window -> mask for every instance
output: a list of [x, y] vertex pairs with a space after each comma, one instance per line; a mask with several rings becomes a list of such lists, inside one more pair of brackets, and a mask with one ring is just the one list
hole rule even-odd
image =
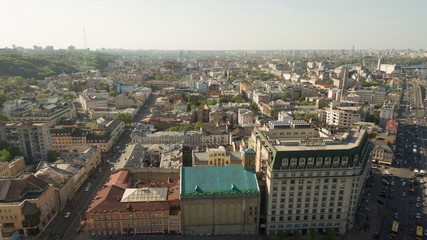
[[299, 158], [299, 167], [304, 167], [306, 163], [306, 158]]
[[308, 162], [307, 163], [308, 167], [313, 167], [314, 163], [314, 159], [315, 158], [311, 157], [309, 159], [308, 157]]
[[323, 158], [321, 157], [317, 157], [316, 160], [316, 167], [321, 167], [322, 165]]
[[333, 166], [335, 167], [339, 166], [340, 157], [334, 157], [333, 160]]
[[289, 163], [289, 158], [283, 158], [282, 161], [282, 167], [288, 167]]
[[297, 163], [297, 158], [291, 158], [290, 162], [290, 166], [292, 167], [296, 167]]
[[326, 166], [330, 166], [331, 162], [331, 157], [327, 157], [326, 156], [324, 165]]

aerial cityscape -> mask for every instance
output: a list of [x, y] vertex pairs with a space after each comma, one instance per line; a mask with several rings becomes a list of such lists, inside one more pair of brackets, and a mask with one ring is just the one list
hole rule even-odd
[[[120, 4], [108, 1], [43, 3], [20, 0], [3, 4], [0, 44], [0, 240], [93, 239], [241, 239], [397, 240], [427, 239], [426, 149], [427, 135], [427, 34], [425, 30], [427, 3], [415, 0], [411, 10], [400, 2], [390, 0], [390, 6], [364, 1], [353, 5], [336, 1], [308, 1], [304, 4], [269, 0], [261, 3], [254, 1], [124, 1]], [[22, 20], [16, 17], [16, 9], [20, 9]]]

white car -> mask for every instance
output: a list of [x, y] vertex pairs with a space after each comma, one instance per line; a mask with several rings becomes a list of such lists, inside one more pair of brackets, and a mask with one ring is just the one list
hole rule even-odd
[[86, 192], [89, 191], [89, 187], [87, 187], [83, 190]]
[[394, 182], [393, 180], [391, 183], [391, 184], [393, 187], [395, 183]]
[[421, 198], [419, 197], [417, 197], [417, 202], [420, 202], [421, 200]]
[[419, 219], [421, 218], [421, 214], [420, 213], [416, 213], [416, 218]]
[[67, 218], [69, 217], [71, 213], [69, 212], [67, 212], [64, 217]]
[[423, 184], [424, 184], [424, 179], [420, 179], [420, 183]]
[[416, 205], [417, 209], [418, 208], [420, 207], [420, 203], [417, 202]]
[[406, 197], [406, 192], [402, 192], [402, 197]]
[[406, 186], [406, 182], [402, 182], [402, 187], [405, 187]]
[[395, 213], [394, 218], [397, 219], [399, 218], [398, 213]]

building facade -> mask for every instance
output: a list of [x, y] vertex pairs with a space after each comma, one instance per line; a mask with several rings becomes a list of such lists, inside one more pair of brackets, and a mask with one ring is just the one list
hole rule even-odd
[[322, 233], [329, 227], [342, 234], [354, 227], [357, 206], [361, 200], [364, 185], [371, 166], [369, 157], [370, 147], [366, 130], [360, 128], [351, 130], [345, 133], [327, 138], [293, 139], [277, 139], [272, 143], [264, 132], [255, 127], [248, 145], [256, 150], [256, 162], [258, 166], [257, 171], [265, 181], [267, 234], [276, 235], [278, 231], [294, 232], [299, 231], [303, 235], [308, 234], [311, 229]]
[[182, 233], [188, 235], [220, 235], [224, 234], [241, 235], [257, 235], [258, 233], [260, 202], [260, 192], [254, 170], [247, 170], [240, 166], [211, 166], [207, 167], [181, 167], [181, 186], [180, 197], [182, 213]]
[[25, 121], [19, 122], [6, 122], [0, 123], [0, 139], [9, 143], [20, 149], [21, 153], [32, 161], [47, 161], [47, 155], [48, 151], [52, 149], [51, 139], [49, 129], [48, 123], [36, 123]]

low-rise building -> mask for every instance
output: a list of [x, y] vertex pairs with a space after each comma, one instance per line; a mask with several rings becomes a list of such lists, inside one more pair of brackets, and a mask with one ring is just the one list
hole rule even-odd
[[258, 235], [260, 203], [261, 198], [257, 180], [255, 173], [253, 169], [245, 169], [241, 166], [219, 166], [197, 167], [181, 167], [181, 181], [180, 196], [182, 215], [182, 233], [188, 235], [200, 234], [209, 235], [220, 235], [225, 234], [230, 235]]
[[373, 159], [374, 162], [378, 164], [380, 164], [391, 165], [393, 160], [394, 155], [392, 150], [388, 144], [384, 142], [380, 141], [379, 141], [375, 143], [375, 146], [372, 151]]
[[173, 181], [171, 180], [167, 183], [161, 184], [157, 183], [145, 184], [138, 184], [136, 188], [123, 188], [123, 184], [107, 183], [104, 188], [98, 191], [94, 199], [86, 212], [87, 222], [87, 227], [90, 235], [107, 235], [118, 234], [122, 235], [137, 234], [166, 233], [181, 233], [180, 215], [181, 215], [179, 199], [179, 181]]
[[0, 224], [2, 224], [1, 230], [3, 237], [11, 236], [17, 229], [21, 235], [27, 236], [32, 234], [36, 234], [41, 230], [45, 229], [46, 227], [58, 213], [58, 205], [57, 196], [52, 186], [43, 180], [29, 173], [22, 173], [16, 177], [0, 179], [0, 188], [2, 193], [0, 197]]
[[20, 156], [22, 157], [15, 157], [12, 161], [8, 162], [0, 162], [0, 177], [3, 178], [10, 177], [14, 177], [21, 173], [25, 172], [26, 168], [25, 167], [25, 162], [24, 157]]

